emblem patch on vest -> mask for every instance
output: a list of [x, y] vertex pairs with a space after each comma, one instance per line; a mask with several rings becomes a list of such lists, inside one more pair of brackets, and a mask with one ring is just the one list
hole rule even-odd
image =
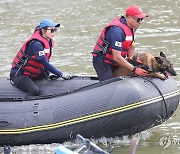
[[41, 56], [45, 55], [45, 52], [44, 51], [40, 51], [38, 52], [39, 56]]
[[115, 46], [120, 47], [122, 47], [122, 42], [120, 42], [116, 41], [115, 44]]

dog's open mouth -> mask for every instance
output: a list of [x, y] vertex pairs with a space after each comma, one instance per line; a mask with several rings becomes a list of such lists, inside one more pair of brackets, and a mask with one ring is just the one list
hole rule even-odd
[[166, 70], [162, 71], [162, 72], [166, 78], [170, 78], [177, 75], [175, 71], [173, 70], [167, 71]]
[[172, 77], [172, 76], [169, 72], [165, 71], [163, 73], [167, 79]]

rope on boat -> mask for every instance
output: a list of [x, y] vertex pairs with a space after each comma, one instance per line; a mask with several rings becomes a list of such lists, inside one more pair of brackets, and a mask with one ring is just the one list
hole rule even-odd
[[167, 108], [167, 107], [165, 99], [161, 91], [157, 85], [152, 81], [146, 77], [140, 77], [143, 78], [145, 80], [149, 81], [153, 86], [154, 84], [154, 86], [158, 91], [161, 96], [162, 96], [164, 107], [165, 105], [165, 110], [166, 114], [165, 118], [167, 119], [168, 115], [167, 111], [168, 113]]

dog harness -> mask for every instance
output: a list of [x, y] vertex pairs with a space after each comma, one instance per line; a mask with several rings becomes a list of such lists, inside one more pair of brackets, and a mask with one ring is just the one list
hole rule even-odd
[[141, 68], [147, 71], [148, 71], [148, 73], [152, 72], [149, 68], [148, 66], [144, 65], [140, 59], [139, 57], [138, 59], [138, 53], [134, 55], [133, 56], [128, 58], [127, 61], [133, 65], [133, 66]]

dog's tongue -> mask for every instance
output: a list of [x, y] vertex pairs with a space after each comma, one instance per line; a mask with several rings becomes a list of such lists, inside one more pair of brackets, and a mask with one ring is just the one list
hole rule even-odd
[[166, 78], [172, 78], [172, 76], [169, 72], [165, 71], [165, 74]]

